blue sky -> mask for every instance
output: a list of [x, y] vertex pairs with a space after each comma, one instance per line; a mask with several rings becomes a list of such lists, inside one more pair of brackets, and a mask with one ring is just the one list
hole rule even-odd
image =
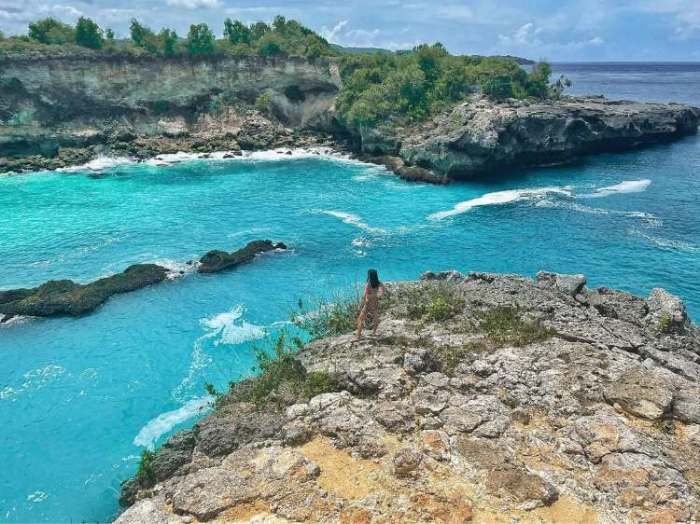
[[39, 17], [52, 16], [72, 22], [82, 15], [93, 17], [102, 27], [111, 27], [120, 35], [127, 35], [129, 21], [133, 16], [156, 29], [165, 25], [185, 34], [191, 22], [207, 22], [219, 34], [226, 16], [245, 21], [270, 20], [278, 13], [296, 19], [341, 45], [407, 48], [422, 42], [440, 41], [455, 53], [492, 54], [511, 54], [554, 61], [617, 60], [675, 60], [700, 61], [700, 0], [474, 0], [431, 2], [427, 0], [317, 0], [313, 1], [293, 0], [135, 0], [131, 1], [105, 0], [0, 0], [0, 29], [7, 34], [24, 33], [28, 22]]

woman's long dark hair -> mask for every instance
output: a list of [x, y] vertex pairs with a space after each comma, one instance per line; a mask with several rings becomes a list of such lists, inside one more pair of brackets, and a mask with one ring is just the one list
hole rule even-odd
[[377, 271], [374, 269], [369, 269], [367, 275], [367, 281], [370, 286], [375, 289], [379, 287], [380, 286], [380, 282]]

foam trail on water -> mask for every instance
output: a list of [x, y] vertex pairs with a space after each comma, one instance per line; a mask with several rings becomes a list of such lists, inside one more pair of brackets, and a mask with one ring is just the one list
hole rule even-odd
[[213, 402], [213, 397], [209, 396], [199, 398], [195, 398], [187, 402], [178, 409], [160, 414], [149, 422], [142, 428], [132, 442], [138, 446], [147, 447], [152, 449], [159, 438], [170, 431], [176, 426], [200, 414], [209, 409]]
[[627, 230], [628, 233], [639, 237], [647, 241], [656, 246], [661, 248], [693, 253], [700, 251], [700, 247], [688, 242], [677, 240], [668, 239], [653, 235], [637, 228], [631, 228]]
[[652, 180], [646, 179], [640, 180], [624, 181], [618, 184], [597, 189], [593, 193], [576, 196], [578, 198], [598, 198], [605, 197], [616, 194], [643, 192], [650, 186]]
[[156, 259], [151, 263], [161, 266], [168, 270], [167, 277], [170, 281], [184, 276], [195, 271], [199, 265], [198, 261], [190, 264], [170, 259]]
[[223, 344], [234, 345], [262, 338], [266, 335], [266, 328], [244, 322], [240, 324], [235, 324], [243, 315], [245, 311], [243, 305], [237, 305], [227, 312], [217, 314], [199, 321], [206, 332], [194, 341], [191, 363], [186, 376], [175, 389], [172, 396], [176, 400], [182, 402], [186, 394], [194, 385], [199, 371], [211, 363], [213, 359], [206, 353], [204, 345], [207, 340], [213, 339], [214, 347]]
[[323, 214], [337, 218], [347, 224], [352, 225], [368, 233], [381, 234], [387, 233], [385, 229], [373, 227], [364, 222], [359, 216], [351, 213], [333, 210], [316, 209], [311, 211], [319, 214]]
[[526, 200], [537, 199], [541, 198], [548, 194], [561, 194], [567, 196], [571, 196], [571, 190], [567, 187], [543, 187], [545, 188], [525, 189], [517, 189], [488, 193], [476, 198], [461, 202], [455, 205], [453, 209], [434, 213], [427, 217], [431, 220], [440, 220], [465, 213], [476, 207], [500, 205]]

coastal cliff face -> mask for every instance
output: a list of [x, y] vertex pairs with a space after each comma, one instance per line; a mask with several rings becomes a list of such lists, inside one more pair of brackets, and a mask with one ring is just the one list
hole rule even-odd
[[[56, 161], [48, 167], [59, 167], [95, 154], [93, 146], [106, 145], [112, 151], [146, 155], [184, 150], [235, 150], [241, 147], [254, 149], [293, 142], [290, 129], [326, 126], [340, 83], [336, 67], [323, 60], [313, 62], [291, 58], [266, 59], [259, 57], [166, 58], [147, 56], [114, 55], [97, 57], [77, 56], [10, 58], [0, 59], [0, 158], [4, 156], [6, 169], [13, 167], [12, 159], [20, 159], [17, 165], [31, 165], [31, 156], [41, 167], [41, 157]], [[265, 95], [268, 107], [261, 109], [271, 117], [266, 118], [253, 108], [260, 95]]]
[[476, 97], [429, 122], [414, 128], [365, 131], [362, 137], [362, 147], [368, 153], [399, 156], [405, 164], [417, 166], [454, 179], [467, 178], [487, 174], [501, 168], [538, 166], [564, 162], [585, 154], [624, 150], [650, 144], [673, 140], [696, 132], [700, 121], [700, 109], [682, 105], [610, 101], [600, 97], [565, 97], [561, 100], [536, 102], [518, 101], [495, 103], [485, 98]]
[[[176, 434], [156, 453], [140, 476], [124, 484], [123, 498], [131, 506], [116, 520], [121, 524], [148, 522], [336, 522], [340, 523], [437, 522], [691, 522], [700, 518], [700, 330], [690, 322], [679, 299], [657, 288], [646, 299], [606, 288], [587, 289], [585, 277], [542, 273], [534, 280], [513, 275], [448, 273], [426, 274], [421, 282], [392, 284], [382, 304], [384, 315], [377, 336], [354, 343], [350, 334], [316, 340], [295, 356], [307, 376], [324, 377], [324, 394], [302, 393], [279, 382], [262, 403], [246, 401], [232, 392], [220, 398], [214, 411], [188, 431]], [[241, 387], [256, 389], [255, 381]]]

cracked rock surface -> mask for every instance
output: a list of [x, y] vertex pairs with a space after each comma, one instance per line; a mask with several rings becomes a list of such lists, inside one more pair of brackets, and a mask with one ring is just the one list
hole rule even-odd
[[[307, 370], [335, 376], [338, 390], [304, 399], [288, 395], [281, 404], [258, 406], [224, 397], [214, 412], [161, 448], [153, 461], [154, 483], [126, 482], [122, 495], [130, 506], [119, 518], [118, 523], [243, 522], [276, 523], [299, 522], [358, 523], [421, 522], [694, 522], [700, 520], [700, 330], [690, 322], [680, 299], [656, 289], [645, 299], [609, 289], [587, 289], [584, 276], [541, 274], [534, 280], [514, 275], [433, 273], [424, 281], [391, 284], [377, 336], [354, 343], [352, 333], [314, 341], [297, 355]], [[414, 303], [439, 292], [458, 305], [447, 315], [429, 311], [420, 318], [406, 313]], [[515, 312], [508, 322], [488, 312]]]

